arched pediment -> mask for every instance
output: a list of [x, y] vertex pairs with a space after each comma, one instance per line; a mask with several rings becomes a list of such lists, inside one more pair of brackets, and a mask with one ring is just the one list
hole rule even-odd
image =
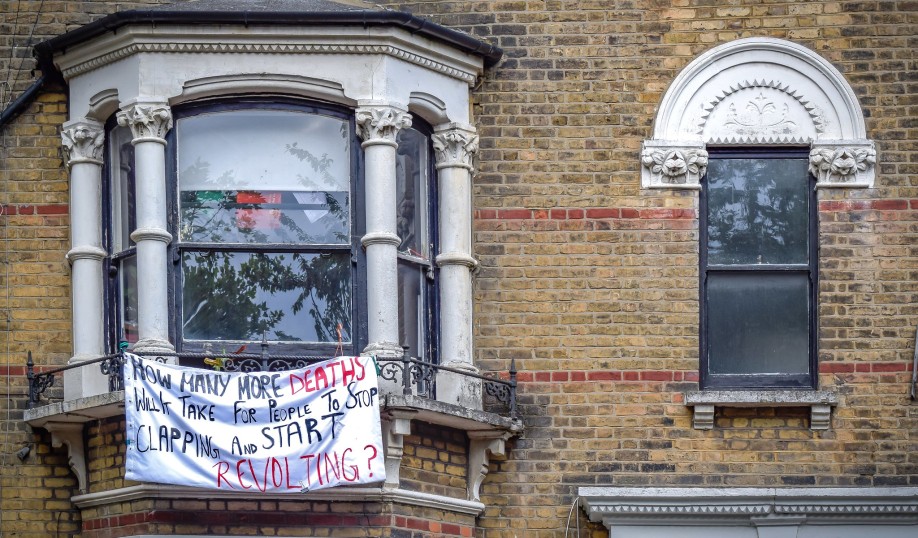
[[[863, 115], [855, 94], [840, 72], [824, 59], [806, 47], [787, 41], [770, 38], [749, 38], [735, 41], [711, 49], [694, 60], [678, 75], [664, 95], [654, 126], [653, 138], [644, 142], [642, 183], [644, 187], [681, 188], [697, 188], [704, 166], [680, 166], [683, 162], [706, 163], [706, 145], [809, 145], [814, 152], [812, 171], [822, 186], [872, 186], [875, 155], [872, 142], [867, 139]], [[832, 155], [837, 153], [842, 161], [853, 155], [859, 155], [859, 167], [832, 166]]]

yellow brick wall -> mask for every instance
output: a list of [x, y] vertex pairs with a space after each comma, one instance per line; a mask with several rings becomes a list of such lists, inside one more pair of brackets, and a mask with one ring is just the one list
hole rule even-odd
[[[520, 370], [520, 409], [527, 431], [509, 444], [509, 461], [493, 464], [481, 492], [487, 510], [477, 521], [478, 537], [563, 537], [567, 514], [578, 487], [594, 485], [809, 486], [918, 486], [918, 405], [908, 402], [909, 369], [918, 318], [918, 99], [916, 95], [918, 5], [915, 1], [565, 0], [382, 2], [470, 33], [504, 48], [505, 55], [473, 92], [475, 121], [481, 135], [480, 167], [475, 180], [475, 254], [483, 266], [475, 278], [475, 359], [484, 370], [506, 371], [512, 358]], [[662, 94], [682, 68], [709, 48], [739, 37], [768, 36], [792, 40], [818, 52], [845, 75], [863, 107], [869, 136], [878, 144], [876, 189], [820, 191], [820, 386], [840, 395], [830, 431], [812, 432], [805, 409], [718, 410], [714, 431], [695, 431], [681, 393], [697, 387], [698, 349], [697, 194], [641, 191], [638, 155], [641, 141], [649, 136]], [[1, 307], [11, 314], [3, 334], [4, 422], [0, 533], [23, 537], [75, 532], [80, 518], [66, 501], [76, 488], [62, 449], [51, 449], [47, 434], [32, 432], [21, 423], [24, 352], [32, 349], [40, 366], [62, 365], [69, 356], [69, 273], [63, 257], [68, 245], [66, 175], [61, 167], [58, 127], [66, 115], [66, 96], [48, 91], [0, 135], [0, 203], [5, 207]], [[100, 1], [44, 1], [32, 42], [54, 36], [129, 4]], [[0, 71], [21, 60], [31, 69], [25, 45], [39, 2], [0, 1]], [[440, 463], [450, 476], [437, 492], [463, 489], [462, 478], [423, 443], [437, 436], [422, 434], [408, 442], [405, 475], [409, 484]], [[26, 443], [35, 449], [23, 465], [11, 455]], [[92, 463], [92, 480], [109, 481], [103, 464]], [[593, 536], [606, 536], [603, 527], [580, 520]], [[21, 91], [31, 77], [23, 73], [15, 86]]]

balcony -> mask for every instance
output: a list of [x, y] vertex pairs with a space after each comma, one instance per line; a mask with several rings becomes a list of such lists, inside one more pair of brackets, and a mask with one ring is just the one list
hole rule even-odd
[[[447, 504], [458, 502], [465, 511], [483, 509], [479, 499], [479, 489], [487, 474], [489, 459], [500, 459], [506, 456], [506, 441], [522, 432], [522, 424], [517, 414], [515, 364], [506, 372], [480, 375], [403, 356], [399, 358], [376, 359], [380, 389], [380, 408], [387, 478], [379, 488], [364, 488], [370, 496], [403, 493], [409, 497], [418, 493], [403, 488], [400, 479], [406, 436], [411, 435], [413, 423], [425, 423], [440, 429], [450, 429], [464, 432], [468, 440], [466, 457], [467, 463], [464, 499], [446, 499]], [[84, 498], [91, 492], [97, 497], [99, 487], [90, 484], [87, 448], [84, 442], [84, 425], [92, 421], [123, 417], [125, 404], [123, 370], [126, 354], [117, 353], [59, 368], [37, 372], [30, 353], [27, 362], [28, 402], [24, 417], [30, 425], [48, 430], [54, 447], [67, 446], [69, 461]], [[198, 366], [229, 372], [279, 372], [307, 367], [328, 357], [271, 354], [268, 343], [262, 342], [260, 352], [220, 355], [209, 353], [173, 353], [139, 354], [159, 362]], [[437, 400], [437, 381], [445, 373], [464, 377], [463, 382], [481, 386], [482, 407], [475, 409]], [[98, 377], [107, 382], [107, 390], [95, 395], [71, 399], [62, 398], [58, 380], [73, 375]], [[323, 495], [317, 491], [308, 495]]]

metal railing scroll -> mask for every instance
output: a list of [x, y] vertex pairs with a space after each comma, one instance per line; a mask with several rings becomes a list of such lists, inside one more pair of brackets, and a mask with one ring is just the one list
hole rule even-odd
[[[436, 399], [436, 381], [438, 372], [450, 372], [458, 375], [481, 380], [484, 394], [494, 402], [506, 408], [511, 418], [517, 419], [516, 388], [517, 384], [515, 362], [512, 360], [505, 380], [499, 374], [481, 375], [458, 369], [426, 362], [405, 355], [399, 358], [376, 358], [380, 379], [392, 382], [401, 386], [403, 395], [409, 396], [414, 395], [429, 399]], [[219, 371], [236, 372], [277, 372], [305, 368], [312, 364], [328, 360], [329, 357], [298, 355], [270, 355], [268, 349], [269, 345], [262, 341], [260, 353], [239, 353], [227, 354], [174, 352], [168, 353], [135, 353], [141, 356], [165, 363], [172, 359], [201, 361]], [[115, 392], [124, 389], [123, 368], [125, 361], [125, 349], [120, 353], [105, 355], [92, 360], [74, 363], [60, 368], [37, 372], [30, 351], [27, 360], [27, 378], [29, 386], [27, 408], [32, 409], [42, 404], [41, 395], [53, 386], [58, 376], [68, 370], [97, 365], [103, 375], [107, 377], [109, 392]]]

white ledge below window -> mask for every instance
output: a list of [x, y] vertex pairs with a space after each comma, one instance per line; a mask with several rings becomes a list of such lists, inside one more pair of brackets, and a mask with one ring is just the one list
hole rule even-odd
[[810, 407], [811, 411], [810, 430], [826, 430], [830, 428], [831, 420], [831, 408], [838, 403], [837, 396], [832, 392], [815, 390], [705, 390], [685, 393], [685, 405], [694, 407], [693, 425], [694, 429], [714, 429], [714, 407]]

